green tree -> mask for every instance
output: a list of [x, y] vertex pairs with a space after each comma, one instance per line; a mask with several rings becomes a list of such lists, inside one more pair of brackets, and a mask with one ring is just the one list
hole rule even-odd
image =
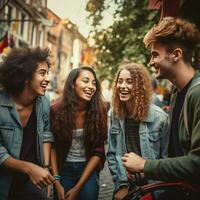
[[[100, 79], [106, 78], [112, 80], [117, 70], [119, 65], [123, 62], [127, 60], [136, 62], [141, 63], [147, 65], [149, 58], [149, 52], [145, 48], [143, 42], [143, 38], [145, 34], [159, 19], [159, 15], [158, 11], [148, 10], [147, 6], [148, 4], [148, 0], [89, 0], [86, 9], [89, 13], [89, 20], [93, 27], [92, 34], [95, 41], [95, 46], [96, 54], [97, 58], [98, 72]], [[114, 18], [114, 23], [106, 29], [99, 29], [100, 25], [103, 18], [103, 12], [106, 12], [114, 3], [116, 7]]]

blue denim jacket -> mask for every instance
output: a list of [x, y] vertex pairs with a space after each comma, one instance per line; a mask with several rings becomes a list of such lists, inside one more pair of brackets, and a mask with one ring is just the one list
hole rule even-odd
[[[161, 109], [157, 106], [152, 104], [149, 111], [148, 115], [144, 121], [140, 123], [139, 129], [140, 139], [141, 154], [144, 159], [156, 159], [163, 158], [167, 156], [168, 146], [168, 125], [167, 114]], [[115, 186], [115, 191], [119, 189], [119, 187], [124, 186], [128, 186], [128, 180], [126, 174], [125, 168], [123, 167], [121, 158], [127, 152], [125, 140], [125, 134], [124, 119], [120, 120], [113, 116], [112, 112], [110, 112], [109, 135], [109, 143], [107, 155], [107, 159], [109, 168], [112, 175]]]
[[[19, 118], [14, 103], [8, 94], [4, 91], [0, 89], [0, 200], [6, 200], [8, 194], [12, 176], [10, 171], [2, 167], [2, 163], [11, 156], [17, 159], [19, 159], [23, 136], [23, 129], [20, 123]], [[37, 127], [37, 157], [40, 165], [43, 165], [43, 143], [48, 142], [53, 142], [54, 140], [52, 132], [50, 130], [49, 112], [50, 106], [50, 102], [46, 96], [37, 97], [36, 103]]]

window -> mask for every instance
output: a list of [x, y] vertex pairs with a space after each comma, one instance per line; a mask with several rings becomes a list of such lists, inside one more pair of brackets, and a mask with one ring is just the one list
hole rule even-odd
[[31, 46], [35, 46], [36, 44], [36, 28], [33, 22], [32, 26], [31, 37]]
[[24, 25], [25, 21], [24, 23], [25, 15], [23, 14], [21, 14], [21, 24], [20, 31], [20, 35], [23, 36], [24, 32]]
[[[12, 9], [11, 5], [9, 5], [5, 8], [7, 8], [6, 12], [7, 18], [9, 20], [13, 19], [12, 18]], [[12, 21], [8, 21], [8, 24], [10, 27], [11, 22]]]
[[21, 13], [21, 19], [20, 17], [21, 21], [20, 23], [21, 25], [20, 30], [20, 34], [23, 38], [26, 42], [28, 39], [28, 23], [29, 25], [28, 21], [25, 21], [28, 19], [28, 15], [27, 17], [24, 13]]

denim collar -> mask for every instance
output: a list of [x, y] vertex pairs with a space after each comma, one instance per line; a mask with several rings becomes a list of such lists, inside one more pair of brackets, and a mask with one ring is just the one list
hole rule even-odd
[[[153, 114], [155, 114], [153, 110], [153, 106], [156, 106], [152, 104], [151, 103], [149, 110], [149, 111], [146, 117], [142, 122], [151, 123], [153, 123], [155, 119], [155, 115]], [[121, 127], [125, 126], [124, 125], [124, 119], [125, 118], [119, 120], [119, 122]]]
[[147, 115], [143, 121], [144, 122], [149, 122], [150, 123], [154, 122], [155, 116], [154, 115], [153, 108], [151, 108], [155, 105], [150, 105], [149, 111]]
[[[10, 95], [6, 92], [4, 90], [0, 90], [1, 97], [0, 100], [0, 106], [10, 107], [14, 107], [14, 102]], [[39, 95], [36, 99], [36, 103], [38, 103], [42, 101], [41, 95], [40, 97]]]

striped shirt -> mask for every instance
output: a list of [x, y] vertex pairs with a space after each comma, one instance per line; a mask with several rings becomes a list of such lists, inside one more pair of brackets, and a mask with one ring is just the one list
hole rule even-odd
[[133, 152], [141, 156], [140, 139], [139, 132], [139, 128], [140, 122], [133, 120], [135, 119], [125, 117], [125, 134], [126, 142], [127, 152]]

